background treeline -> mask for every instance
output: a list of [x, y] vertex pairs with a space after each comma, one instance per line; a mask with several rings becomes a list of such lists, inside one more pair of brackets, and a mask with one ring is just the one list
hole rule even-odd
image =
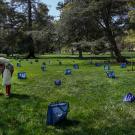
[[27, 57], [35, 57], [35, 53], [41, 54], [48, 53], [57, 52], [61, 53], [62, 49], [70, 50], [73, 55], [75, 51], [79, 51], [79, 57], [82, 58], [82, 52], [88, 52], [96, 55], [101, 53], [110, 52], [112, 57], [114, 57], [118, 62], [122, 62], [127, 60], [120, 54], [122, 50], [134, 51], [135, 37], [135, 0], [99, 0], [66, 0], [63, 2], [59, 2], [57, 8], [61, 12], [60, 16], [58, 20], [48, 14], [49, 9], [45, 3], [43, 3], [39, 0], [11, 0], [7, 2], [4, 0], [0, 0], [0, 49], [1, 53], [6, 53], [7, 55], [20, 54], [28, 54]]

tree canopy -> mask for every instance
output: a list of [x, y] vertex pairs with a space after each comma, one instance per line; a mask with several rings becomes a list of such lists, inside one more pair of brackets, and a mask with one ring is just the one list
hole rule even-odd
[[[79, 53], [80, 58], [82, 58], [82, 52], [87, 51], [92, 53], [97, 54], [104, 52], [109, 52], [113, 53], [115, 57], [118, 62], [125, 62], [126, 60], [121, 54], [121, 52], [124, 47], [123, 43], [125, 44], [129, 44], [129, 42], [134, 42], [135, 20], [135, 2], [132, 0], [99, 0], [66, 0], [63, 2], [59, 2], [57, 8], [60, 12], [60, 19], [56, 20], [48, 14], [49, 10], [46, 4], [38, 0], [10, 0], [9, 2], [5, 2], [5, 0], [0, 0], [0, 34], [1, 32], [0, 41], [0, 46], [4, 45], [5, 46], [1, 49], [5, 51], [8, 47], [9, 53], [13, 53], [17, 52], [28, 53], [28, 57], [35, 57], [35, 52], [42, 53], [46, 52], [59, 51], [64, 47], [71, 49], [76, 49]], [[28, 42], [31, 38], [32, 42]], [[28, 37], [30, 38], [28, 41]]]

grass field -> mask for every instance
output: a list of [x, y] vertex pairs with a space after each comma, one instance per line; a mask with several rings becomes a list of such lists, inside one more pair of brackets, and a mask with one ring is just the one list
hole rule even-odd
[[[30, 62], [25, 60], [22, 61], [22, 67], [17, 69], [16, 65], [17, 61], [13, 60], [11, 61], [15, 66], [15, 70], [13, 78], [12, 93], [12, 97], [8, 99], [3, 96], [0, 97], [0, 135], [135, 135], [135, 103], [129, 104], [122, 101], [124, 95], [130, 92], [135, 93], [135, 72], [127, 72], [127, 69], [121, 69], [119, 65], [112, 65], [111, 69], [115, 71], [117, 79], [111, 79], [107, 78], [105, 72], [104, 74], [103, 66], [99, 67], [95, 67], [95, 65], [89, 65], [88, 60], [66, 59], [60, 58], [63, 64], [60, 66], [56, 58], [51, 59], [51, 64], [47, 64], [49, 59], [41, 59], [36, 63], [33, 59], [33, 64], [30, 64]], [[56, 101], [65, 101], [69, 102], [70, 106], [70, 111], [68, 115], [68, 121], [54, 127], [50, 126], [46, 126], [46, 116], [48, 104]], [[18, 71], [26, 71], [28, 76], [27, 80], [18, 80], [17, 75]], [[46, 62], [47, 66], [47, 72], [41, 73], [40, 67], [42, 62]], [[65, 76], [63, 71], [67, 68], [72, 68], [72, 76]], [[54, 79], [62, 79], [62, 86], [58, 87], [54, 86]], [[74, 70], [72, 66], [74, 61], [79, 64], [80, 68], [79, 70]], [[4, 93], [4, 90], [2, 86], [0, 86], [1, 91]]]

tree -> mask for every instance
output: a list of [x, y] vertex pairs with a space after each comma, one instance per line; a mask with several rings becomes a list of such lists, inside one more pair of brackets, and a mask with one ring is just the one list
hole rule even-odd
[[23, 10], [19, 12], [24, 12], [22, 13], [26, 14], [28, 24], [27, 22], [27, 30], [31, 31], [32, 29], [32, 16], [33, 18], [32, 13], [33, 13], [32, 10], [36, 5], [34, 5], [38, 3], [38, 1], [36, 0], [11, 0], [11, 5], [18, 9], [19, 8]]
[[135, 46], [135, 37], [134, 39], [135, 35], [135, 7], [134, 9], [135, 5], [135, 1], [130, 1], [129, 4], [129, 10], [128, 14], [129, 20], [129, 26], [127, 31], [125, 31], [125, 36], [123, 38], [124, 42], [126, 45], [127, 48], [128, 46], [129, 50], [132, 50], [132, 52]]
[[54, 29], [53, 20], [52, 22], [53, 18], [53, 17], [48, 14], [49, 10], [46, 4], [43, 3], [39, 3], [35, 10], [35, 16], [33, 18], [33, 28], [32, 35], [34, 40], [35, 46], [35, 47], [39, 52], [44, 53], [50, 51], [51, 51], [52, 46], [54, 39], [53, 40], [54, 36]]
[[133, 29], [135, 30], [135, 1], [130, 1], [129, 3], [129, 7], [130, 9], [128, 15], [129, 17], [130, 27], [128, 28]]
[[16, 38], [16, 36], [18, 32], [18, 30], [22, 29], [22, 28], [24, 25], [26, 21], [25, 16], [21, 13], [14, 10], [16, 9], [7, 2], [3, 2], [2, 4], [2, 0], [0, 4], [1, 5], [3, 6], [0, 6], [1, 13], [1, 18], [2, 16], [0, 24], [1, 28], [0, 27], [1, 32], [1, 36], [2, 44], [4, 45], [3, 48], [8, 48], [9, 52], [8, 50], [8, 56], [11, 52], [12, 54], [13, 55], [16, 43], [15, 44]]
[[72, 43], [76, 42], [77, 44], [75, 46], [79, 53], [79, 57], [82, 58], [82, 53], [83, 49], [81, 44], [81, 41], [85, 40], [89, 41], [93, 41], [93, 39], [96, 39], [101, 37], [101, 32], [98, 25], [96, 21], [86, 15], [83, 15], [81, 12], [83, 9], [82, 5], [80, 3], [76, 2], [71, 2], [65, 1], [67, 2], [62, 5], [62, 4], [57, 5], [63, 7], [59, 7], [57, 8], [61, 10], [61, 15], [60, 22], [61, 26], [60, 27], [62, 30], [59, 31], [63, 31], [65, 36], [63, 39], [65, 39], [65, 44], [70, 45], [68, 44], [73, 45]]
[[66, 46], [65, 45], [66, 37], [64, 30], [63, 32], [63, 28], [61, 22], [61, 21], [58, 20], [53, 23], [55, 30], [54, 35], [54, 39], [55, 47], [54, 45], [56, 51], [57, 50], [60, 54], [61, 52], [62, 47]]
[[48, 15], [49, 10], [46, 4], [42, 3], [38, 3], [38, 5], [35, 9], [34, 7], [35, 12], [35, 16], [33, 18], [33, 29], [40, 30], [44, 29], [43, 28], [43, 27], [47, 27], [52, 24], [53, 17]]
[[[111, 49], [114, 53], [117, 61], [120, 62], [125, 62], [126, 60], [121, 54], [119, 49], [117, 45], [116, 38], [118, 35], [122, 35], [126, 27], [128, 22], [128, 17], [127, 19], [129, 9], [127, 5], [128, 5], [128, 2], [127, 1], [119, 0], [104, 0], [100, 1], [94, 0], [88, 1], [90, 0], [68, 0], [63, 5], [61, 4], [63, 11], [62, 9], [62, 13], [68, 14], [67, 11], [68, 11], [71, 13], [69, 18], [66, 20], [71, 20], [76, 14], [77, 19], [74, 19], [74, 25], [78, 23], [81, 26], [77, 25], [76, 26], [78, 27], [73, 26], [71, 31], [75, 31], [76, 33], [77, 28], [83, 26], [84, 23], [88, 23], [87, 26], [88, 27], [82, 27], [86, 29], [81, 30], [80, 34], [83, 34], [80, 36], [77, 32], [76, 36], [72, 36], [77, 38], [82, 37], [84, 37], [85, 34], [85, 38], [88, 37], [87, 39], [92, 38], [92, 40], [97, 40], [97, 37], [101, 38], [100, 35], [98, 36], [93, 37], [94, 34], [95, 36], [98, 32], [99, 34], [99, 30], [92, 30], [93, 27], [93, 23], [96, 27], [100, 29], [103, 38], [105, 36], [107, 37], [109, 42], [110, 42], [110, 47]], [[91, 28], [91, 31], [87, 30]], [[81, 21], [79, 22], [78, 20], [80, 19]], [[91, 21], [94, 22], [90, 23]], [[88, 20], [89, 18], [89, 22]]]
[[[42, 3], [38, 0], [12, 0], [12, 4], [10, 5], [14, 5], [12, 6], [16, 7], [16, 11], [18, 11], [18, 10], [18, 6], [19, 8], [19, 9], [23, 9], [21, 10], [19, 10], [19, 12], [23, 13], [27, 19], [27, 27], [24, 27], [23, 31], [25, 31], [26, 37], [25, 41], [31, 41], [29, 44], [29, 42], [25, 42], [27, 45], [29, 49], [29, 53], [27, 57], [28, 58], [33, 57], [34, 59], [35, 55], [35, 42], [34, 40], [36, 39], [33, 39], [33, 35], [35, 34], [35, 31], [41, 34], [45, 29], [45, 27], [46, 29], [51, 22], [52, 19], [53, 18], [48, 15], [48, 11], [49, 11], [46, 5], [47, 4]], [[40, 32], [41, 30], [42, 32]], [[29, 37], [29, 40], [28, 39]]]
[[95, 18], [103, 30], [110, 43], [110, 46], [112, 50], [113, 50], [117, 61], [120, 62], [124, 62], [126, 61], [124, 57], [123, 58], [119, 50], [115, 39], [117, 36], [118, 35], [122, 34], [122, 33], [125, 28], [127, 20], [127, 16], [128, 12], [127, 3], [126, 1], [106, 0], [105, 2], [105, 0], [101, 2], [95, 2], [90, 4], [96, 5], [94, 10], [90, 8], [91, 11], [95, 11], [92, 13], [94, 13], [93, 17]]
[[[32, 19], [33, 15], [32, 17], [33, 11], [32, 13], [32, 8], [36, 7], [35, 3], [36, 4], [39, 2], [35, 0], [11, 0], [11, 5], [13, 5], [17, 7], [18, 8], [20, 6], [22, 6], [23, 11], [21, 12], [26, 13], [26, 18], [28, 18], [27, 23], [28, 21], [27, 26], [26, 32], [27, 31], [32, 31]], [[34, 46], [33, 42], [29, 42], [31, 43], [28, 43], [29, 53], [27, 58], [31, 58], [29, 57], [35, 58], [35, 55]], [[33, 40], [32, 37], [30, 38], [30, 35], [29, 34], [27, 38], [26, 41], [29, 37], [30, 39], [28, 40]]]

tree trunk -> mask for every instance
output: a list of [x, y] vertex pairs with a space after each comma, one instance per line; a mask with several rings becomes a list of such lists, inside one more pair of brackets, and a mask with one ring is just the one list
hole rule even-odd
[[62, 50], [61, 51], [61, 46], [59, 46], [59, 54], [61, 54]]
[[32, 5], [31, 0], [28, 0], [28, 30], [32, 30]]
[[82, 53], [82, 49], [78, 49], [79, 51], [79, 58], [82, 59], [83, 57]]
[[31, 36], [28, 36], [26, 41], [28, 44], [28, 49], [29, 53], [27, 57], [28, 58], [35, 58], [35, 52], [33, 40]]
[[35, 58], [35, 52], [34, 45], [32, 43], [30, 46], [29, 44], [29, 48], [28, 52], [29, 50], [27, 58]]
[[72, 55], [74, 55], [74, 50], [72, 48], [71, 51]]
[[[112, 39], [110, 39], [110, 41], [113, 51], [114, 52], [117, 62], [127, 62], [126, 59], [121, 54], [120, 50], [118, 49], [115, 39], [113, 39], [113, 36]], [[111, 37], [110, 37], [111, 38]]]
[[[32, 1], [30, 0], [28, 0], [28, 30], [31, 31], [32, 29]], [[29, 48], [28, 46], [29, 50], [29, 53], [27, 57], [28, 58], [35, 58], [35, 52], [34, 45], [32, 37], [29, 37], [28, 42], [29, 40], [28, 44], [29, 42]]]
[[[110, 46], [113, 51], [115, 55], [115, 57], [118, 63], [119, 62], [127, 62], [125, 58], [122, 56], [120, 51], [117, 46], [116, 40], [115, 39], [115, 35], [114, 35], [112, 30], [111, 27], [110, 23], [111, 13], [110, 15], [111, 10], [112, 2], [108, 5], [108, 7], [104, 9], [102, 13], [103, 21], [105, 25], [105, 28], [103, 25], [103, 27], [105, 31], [106, 37], [108, 37], [109, 43], [110, 41]], [[101, 25], [101, 22], [100, 23]]]
[[12, 59], [14, 56], [14, 52], [13, 45], [11, 45], [11, 51]]
[[111, 48], [110, 52], [111, 58], [115, 58], [113, 50]]
[[127, 60], [122, 56], [120, 51], [117, 46], [115, 39], [115, 37], [113, 35], [111, 30], [109, 29], [108, 29], [106, 34], [107, 34], [109, 42], [110, 42], [112, 51], [114, 52], [116, 60], [118, 61], [116, 62], [127, 62]]

